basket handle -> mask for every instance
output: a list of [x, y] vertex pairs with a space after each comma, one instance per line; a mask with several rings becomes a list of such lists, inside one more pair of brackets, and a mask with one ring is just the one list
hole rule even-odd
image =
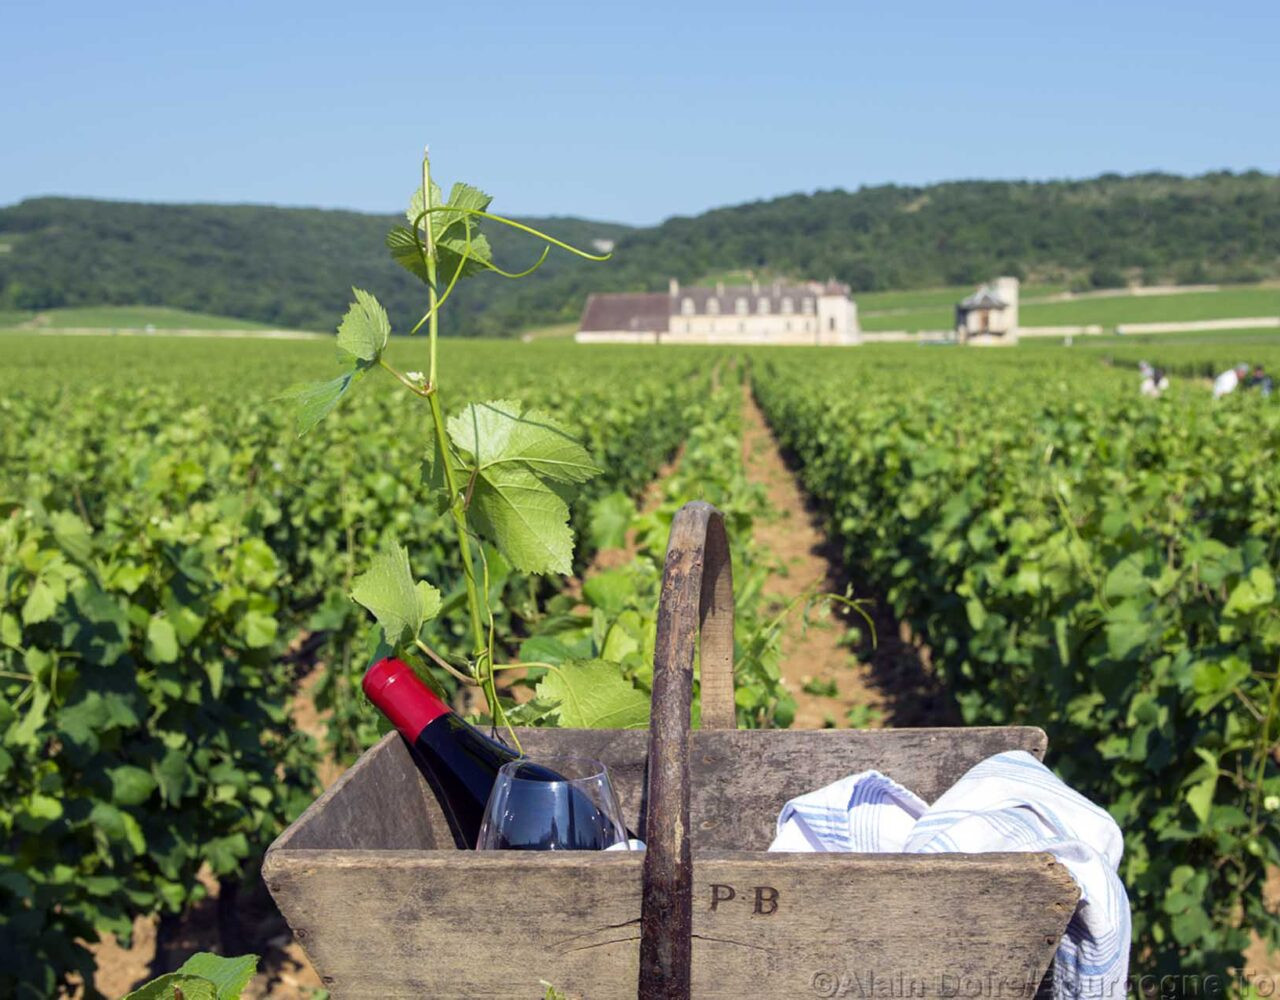
[[689, 1000], [691, 983], [692, 879], [689, 822], [690, 805], [689, 768], [693, 663], [696, 638], [701, 635], [701, 720], [703, 728], [735, 728], [736, 718], [733, 691], [733, 595], [731, 562], [722, 514], [709, 503], [697, 501], [684, 505], [673, 518], [664, 567], [656, 631], [647, 785], [646, 857], [644, 861], [639, 984], [639, 1000]]

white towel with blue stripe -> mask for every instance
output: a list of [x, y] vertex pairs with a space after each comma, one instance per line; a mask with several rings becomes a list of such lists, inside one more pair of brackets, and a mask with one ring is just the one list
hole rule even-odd
[[1048, 852], [1064, 865], [1081, 889], [1081, 899], [1055, 954], [1054, 995], [1061, 1000], [1123, 996], [1127, 981], [1131, 926], [1127, 894], [1116, 872], [1124, 849], [1121, 830], [1109, 814], [1066, 785], [1026, 751], [1010, 751], [993, 756], [973, 767], [931, 806], [910, 791], [875, 770], [859, 773], [785, 803], [770, 851], [837, 851], [886, 853], [927, 853]]

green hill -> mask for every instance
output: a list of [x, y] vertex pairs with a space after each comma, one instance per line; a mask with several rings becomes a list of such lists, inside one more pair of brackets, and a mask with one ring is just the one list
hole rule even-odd
[[[353, 284], [378, 294], [401, 329], [411, 325], [426, 307], [423, 287], [389, 258], [383, 242], [386, 232], [404, 216], [256, 206], [167, 205], [39, 197], [0, 210], [0, 310], [43, 310], [70, 306], [153, 305], [239, 318], [286, 328], [332, 330], [346, 308]], [[586, 264], [565, 254], [550, 257], [537, 278], [550, 291], [538, 300], [538, 315], [530, 317], [504, 293], [516, 283], [497, 278], [460, 284], [444, 317], [446, 333], [512, 333], [534, 319], [556, 320], [576, 317], [581, 302], [556, 289], [563, 272]], [[567, 218], [522, 219], [588, 248], [595, 239], [617, 240], [629, 227]], [[487, 231], [498, 261], [520, 270], [537, 258], [540, 245], [520, 233], [490, 226]]]
[[[1240, 282], [1280, 276], [1280, 177], [1255, 171], [1188, 178], [1159, 174], [1047, 182], [960, 181], [921, 187], [890, 186], [800, 194], [675, 218], [645, 230], [572, 218], [524, 219], [581, 246], [603, 239], [616, 241], [614, 260], [600, 266], [555, 254], [536, 276], [516, 283], [492, 276], [459, 287], [445, 321], [446, 333], [499, 335], [575, 318], [588, 291], [664, 288], [669, 275], [687, 281], [750, 269], [761, 275], [837, 277], [861, 291], [967, 285], [998, 273], [1014, 273], [1039, 285], [1082, 288], [1119, 286], [1125, 282]], [[0, 210], [0, 310], [99, 305], [160, 305], [232, 316], [276, 326], [332, 329], [355, 284], [377, 293], [402, 329], [422, 311], [421, 288], [386, 257], [381, 239], [398, 217], [335, 211], [248, 206], [158, 205], [40, 197]], [[497, 258], [512, 269], [527, 265], [537, 250], [527, 237], [486, 225]]]

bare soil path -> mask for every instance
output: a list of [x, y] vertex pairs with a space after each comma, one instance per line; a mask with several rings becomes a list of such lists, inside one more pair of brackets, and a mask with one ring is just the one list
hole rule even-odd
[[[778, 560], [784, 570], [764, 583], [764, 591], [781, 607], [809, 592], [840, 592], [839, 568], [826, 555], [826, 539], [819, 517], [807, 508], [803, 493], [784, 460], [748, 388], [744, 390], [743, 460], [747, 479], [763, 486], [774, 517], [757, 519], [753, 540]], [[860, 711], [860, 726], [879, 726], [884, 715], [885, 697], [875, 686], [869, 667], [859, 661], [841, 640], [849, 625], [830, 611], [816, 608], [807, 617], [800, 606], [788, 618], [781, 647], [783, 679], [798, 704], [792, 728], [848, 727], [850, 711]]]
[[[1256, 933], [1246, 955], [1245, 972], [1253, 974], [1258, 995], [1275, 995], [1280, 984], [1280, 950], [1269, 954], [1265, 943]], [[1271, 868], [1263, 896], [1270, 912], [1280, 912], [1280, 868]]]
[[[776, 517], [757, 521], [754, 539], [781, 562], [786, 574], [772, 577], [764, 589], [782, 606], [809, 590], [841, 594], [852, 581], [855, 597], [872, 597], [868, 608], [877, 640], [873, 647], [865, 620], [849, 609], [810, 615], [807, 625], [799, 609], [789, 617], [782, 643], [783, 677], [798, 703], [793, 728], [911, 726], [956, 724], [955, 708], [931, 670], [928, 651], [887, 609], [847, 576], [839, 548], [827, 539], [822, 515], [802, 489], [749, 390], [744, 388], [744, 462], [747, 478], [762, 485]], [[842, 639], [851, 626], [859, 629], [863, 639], [853, 650]]]

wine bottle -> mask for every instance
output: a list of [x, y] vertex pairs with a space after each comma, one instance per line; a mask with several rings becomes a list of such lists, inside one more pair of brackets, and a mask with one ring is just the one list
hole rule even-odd
[[[521, 755], [472, 727], [433, 693], [403, 661], [388, 657], [374, 664], [364, 676], [363, 688], [370, 701], [386, 715], [406, 741], [417, 764], [435, 794], [459, 848], [474, 849], [488, 801], [500, 768]], [[502, 847], [540, 849], [555, 846], [598, 850], [611, 844], [609, 822], [584, 795], [571, 796], [567, 805], [572, 818], [573, 843], [550, 845], [543, 834], [534, 832], [546, 823], [548, 817], [528, 815], [527, 836], [516, 835]], [[530, 761], [522, 762], [517, 776], [523, 782], [565, 782], [560, 773]], [[524, 796], [532, 811], [533, 796]]]

